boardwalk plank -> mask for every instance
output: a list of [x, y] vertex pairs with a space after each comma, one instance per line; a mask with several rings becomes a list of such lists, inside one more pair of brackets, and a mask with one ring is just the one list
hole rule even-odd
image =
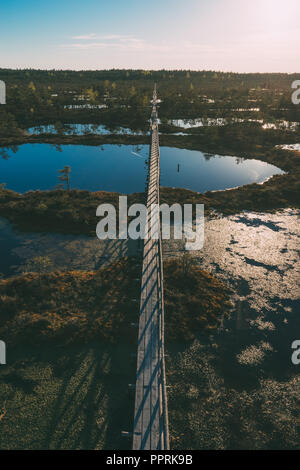
[[[161, 336], [163, 329], [161, 325], [163, 304], [162, 299], [163, 295], [160, 268], [161, 264], [161, 244], [155, 237], [144, 241], [142, 276], [138, 343], [136, 387], [133, 444], [133, 450], [160, 449], [168, 449], [166, 422], [164, 418], [167, 413], [166, 400], [163, 399], [165, 392], [163, 376], [164, 350]], [[160, 223], [158, 214], [151, 213], [151, 205], [159, 202], [159, 187], [160, 161], [156, 103], [157, 97], [155, 88], [153, 98], [151, 145], [149, 161], [149, 172], [147, 198], [148, 218], [148, 228], [151, 237], [151, 222], [160, 237]]]

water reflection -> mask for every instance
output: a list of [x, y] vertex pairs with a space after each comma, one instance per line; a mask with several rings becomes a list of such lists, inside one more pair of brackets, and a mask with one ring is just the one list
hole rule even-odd
[[131, 240], [114, 240], [100, 241], [96, 237], [91, 237], [50, 233], [33, 233], [23, 232], [13, 229], [11, 224], [5, 218], [0, 218], [0, 272], [6, 276], [10, 276], [27, 271], [28, 266], [33, 259], [37, 257], [48, 257], [51, 262], [49, 270], [53, 271], [82, 270], [94, 270], [107, 265], [123, 257], [136, 255], [139, 247], [139, 243]]
[[3, 160], [7, 160], [13, 155], [11, 154], [16, 154], [18, 150], [18, 146], [16, 145], [12, 145], [10, 146], [4, 147], [0, 147], [0, 158], [2, 158]]
[[280, 148], [281, 148], [285, 150], [291, 150], [300, 152], [300, 144], [288, 144], [286, 145], [279, 145], [275, 147]]
[[56, 124], [36, 126], [32, 127], [27, 130], [28, 133], [34, 135], [48, 134], [75, 135], [87, 135], [91, 134], [104, 135], [118, 134], [125, 135], [143, 135], [144, 133], [138, 130], [134, 131], [129, 128], [95, 124], [76, 124], [56, 123]]
[[[231, 117], [227, 118], [207, 118], [187, 119], [183, 119], [169, 120], [168, 123], [176, 127], [179, 127], [185, 129], [191, 129], [201, 127], [210, 127], [215, 126], [217, 127], [224, 126], [236, 123], [251, 122], [261, 124], [262, 129], [286, 130], [295, 131], [299, 130], [300, 126], [300, 122], [293, 122], [285, 120], [277, 120], [273, 122], [267, 122], [262, 119], [248, 119], [240, 118]], [[239, 110], [242, 111], [248, 111], [246, 110]]]
[[[149, 149], [146, 145], [135, 146], [117, 145], [87, 146], [77, 145], [34, 144], [24, 144], [18, 148], [2, 149], [4, 158], [0, 159], [0, 166], [1, 182], [6, 183], [8, 189], [23, 193], [29, 190], [47, 190], [56, 188], [58, 180], [58, 171], [67, 166], [71, 166], [71, 188], [95, 191], [99, 190], [112, 191], [123, 193], [143, 192], [146, 173], [145, 161], [147, 160]], [[161, 147], [161, 186], [184, 188], [199, 192], [227, 189], [255, 182], [260, 183], [274, 175], [283, 173], [279, 168], [261, 161], [209, 154], [197, 151], [167, 147]], [[181, 169], [178, 173], [178, 164]]]
[[[219, 217], [206, 222], [204, 249], [194, 255], [200, 267], [206, 269], [232, 289], [231, 299], [233, 303], [231, 317], [224, 320], [219, 330], [199, 333], [199, 338], [191, 345], [172, 353], [172, 359], [167, 361], [167, 372], [169, 369], [169, 403], [170, 417], [178, 431], [184, 427], [185, 434], [178, 436], [177, 445], [181, 447], [229, 449], [297, 448], [299, 443], [298, 406], [300, 386], [299, 370], [291, 363], [291, 344], [298, 336], [300, 329], [299, 307], [300, 303], [299, 277], [300, 273], [299, 250], [299, 211], [286, 210], [275, 214], [245, 213], [229, 217]], [[179, 242], [164, 242], [164, 252], [167, 257], [180, 256]], [[181, 402], [182, 414], [178, 409], [177, 402]], [[205, 415], [205, 420], [197, 418]], [[193, 442], [189, 442], [192, 434]]]

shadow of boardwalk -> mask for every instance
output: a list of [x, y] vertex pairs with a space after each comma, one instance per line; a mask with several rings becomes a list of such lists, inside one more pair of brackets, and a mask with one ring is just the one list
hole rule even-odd
[[[131, 429], [134, 404], [133, 399], [128, 393], [128, 384], [135, 379], [135, 364], [131, 357], [136, 347], [124, 345], [94, 344], [90, 346], [72, 347], [59, 350], [44, 349], [38, 356], [35, 351], [28, 352], [25, 358], [18, 355], [12, 360], [5, 373], [0, 372], [0, 407], [5, 406], [7, 413], [1, 423], [0, 449], [127, 449], [131, 443], [121, 438], [121, 431]], [[29, 388], [20, 387], [25, 381], [36, 386]], [[17, 382], [10, 379], [17, 374], [19, 378]]]

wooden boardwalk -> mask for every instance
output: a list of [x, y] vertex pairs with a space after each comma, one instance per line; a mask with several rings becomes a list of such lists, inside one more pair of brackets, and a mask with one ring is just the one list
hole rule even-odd
[[164, 335], [163, 271], [161, 236], [159, 212], [151, 210], [151, 204], [159, 204], [160, 166], [160, 158], [157, 111], [157, 96], [155, 87], [153, 97], [153, 105], [151, 119], [151, 141], [147, 196], [148, 222], [148, 237], [144, 242], [140, 308], [137, 362], [135, 409], [133, 436], [133, 450], [169, 450], [168, 414], [165, 372]]

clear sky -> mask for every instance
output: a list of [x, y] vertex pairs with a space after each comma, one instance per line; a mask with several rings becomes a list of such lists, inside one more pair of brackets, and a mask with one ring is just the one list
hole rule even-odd
[[219, 70], [239, 72], [300, 72], [300, 0], [100, 0], [0, 0], [0, 67], [27, 68], [92, 69], [121, 68]]

